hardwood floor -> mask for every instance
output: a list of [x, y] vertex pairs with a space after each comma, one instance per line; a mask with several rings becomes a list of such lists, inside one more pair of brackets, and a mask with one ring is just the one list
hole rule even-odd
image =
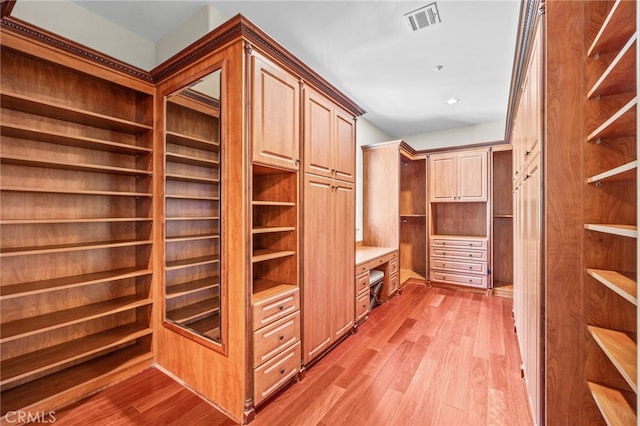
[[[520, 377], [520, 360], [511, 315], [512, 299], [412, 284], [404, 288], [402, 295], [375, 309], [367, 321], [360, 326], [357, 334], [350, 336], [324, 358], [308, 370], [304, 379], [288, 388], [258, 410], [253, 426], [318, 425], [417, 425], [495, 425], [526, 426], [534, 424], [529, 411], [524, 381]], [[111, 387], [81, 403], [57, 413], [57, 424], [68, 425], [99, 423], [114, 425], [160, 424], [229, 425], [233, 423], [173, 380], [156, 370], [148, 370], [140, 375]]]

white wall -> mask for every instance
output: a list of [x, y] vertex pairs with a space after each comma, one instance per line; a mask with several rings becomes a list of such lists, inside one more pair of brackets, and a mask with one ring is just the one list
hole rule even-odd
[[[140, 36], [67, 0], [51, 1], [28, 1], [24, 0], [16, 2], [12, 12], [13, 16], [101, 52], [127, 63], [148, 71], [156, 65], [155, 52], [155, 43]], [[88, 27], [92, 31], [87, 31]]]
[[504, 140], [505, 132], [505, 124], [503, 120], [481, 124], [426, 133], [408, 135], [398, 138], [403, 140], [416, 150], [422, 150], [476, 144], [490, 142], [495, 142]]
[[205, 6], [181, 25], [158, 41], [155, 47], [155, 51], [156, 61], [158, 65], [171, 57], [200, 38], [226, 21], [227, 17], [222, 14], [211, 6]]
[[363, 156], [361, 146], [388, 141], [393, 139], [388, 135], [365, 119], [361, 117], [357, 119], [356, 128], [356, 241], [362, 240], [363, 236], [363, 232], [362, 228], [363, 224]]

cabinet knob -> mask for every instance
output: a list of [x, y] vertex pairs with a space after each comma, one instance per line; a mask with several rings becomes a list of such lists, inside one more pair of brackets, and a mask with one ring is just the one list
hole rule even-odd
[[279, 340], [283, 340], [284, 339], [284, 335], [280, 335], [279, 338]]
[[281, 305], [277, 307], [279, 308], [278, 309], [282, 311], [284, 308], [284, 307], [285, 306]]
[[298, 166], [299, 166], [299, 165], [301, 161], [299, 158], [295, 160], [295, 165]]
[[285, 371], [282, 367], [279, 372], [281, 373], [279, 374], [284, 374]]

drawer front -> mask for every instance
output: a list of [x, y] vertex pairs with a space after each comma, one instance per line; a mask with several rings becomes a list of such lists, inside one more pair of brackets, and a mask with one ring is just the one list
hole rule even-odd
[[431, 280], [438, 282], [462, 285], [473, 287], [483, 288], [487, 288], [487, 276], [471, 275], [467, 275], [459, 273], [451, 273], [439, 271], [431, 271]]
[[377, 258], [369, 262], [369, 269], [373, 269], [385, 263], [386, 263], [386, 261], [385, 257], [379, 257], [381, 258]]
[[447, 260], [436, 258], [432, 258], [431, 261], [432, 268], [447, 271], [455, 271], [471, 273], [478, 274], [487, 274], [487, 262], [466, 262]]
[[394, 258], [389, 261], [389, 272], [387, 272], [391, 275], [399, 273], [398, 272], [398, 259], [396, 258]]
[[290, 291], [261, 300], [253, 304], [253, 329], [257, 330], [270, 323], [288, 315], [299, 309], [299, 289], [296, 288]]
[[390, 276], [389, 280], [388, 295], [389, 296], [391, 296], [397, 292], [399, 287], [399, 276], [400, 275], [397, 274]]
[[298, 373], [301, 362], [301, 344], [298, 342], [292, 346], [254, 370], [254, 397], [255, 405], [259, 403]]
[[300, 340], [300, 311], [295, 311], [294, 313], [262, 328], [253, 332], [254, 354], [253, 365], [258, 366], [267, 361], [287, 347]]
[[436, 247], [450, 247], [462, 249], [481, 250], [487, 250], [487, 240], [469, 240], [447, 239], [441, 239], [437, 238], [432, 240], [432, 245]]
[[365, 271], [367, 272], [361, 274], [356, 277], [356, 282], [355, 293], [358, 294], [366, 290], [368, 294], [369, 286], [369, 280], [370, 276], [369, 271]]
[[487, 251], [457, 250], [447, 249], [449, 248], [430, 247], [430, 253], [432, 257], [436, 257], [449, 259], [453, 259], [479, 261], [487, 261]]
[[356, 297], [356, 301], [355, 312], [356, 321], [360, 321], [362, 319], [368, 314], [369, 310], [370, 299], [369, 292], [360, 294]]
[[365, 272], [369, 270], [369, 264], [367, 263], [359, 265], [358, 264], [355, 268], [355, 275], [358, 275]]

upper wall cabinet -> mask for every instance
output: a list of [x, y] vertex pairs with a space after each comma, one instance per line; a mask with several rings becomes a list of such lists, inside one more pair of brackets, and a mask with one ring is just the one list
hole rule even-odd
[[306, 86], [304, 92], [304, 136], [305, 172], [317, 175], [330, 177], [351, 182], [355, 180], [355, 125], [352, 114], [348, 113], [321, 94]]
[[271, 62], [254, 53], [251, 57], [252, 77], [252, 118], [253, 162], [297, 171], [300, 161], [299, 148], [300, 131], [300, 84], [299, 79]]
[[483, 202], [488, 200], [488, 158], [486, 149], [481, 151], [473, 151], [451, 152], [431, 155], [429, 159], [430, 165], [430, 178], [430, 202]]

